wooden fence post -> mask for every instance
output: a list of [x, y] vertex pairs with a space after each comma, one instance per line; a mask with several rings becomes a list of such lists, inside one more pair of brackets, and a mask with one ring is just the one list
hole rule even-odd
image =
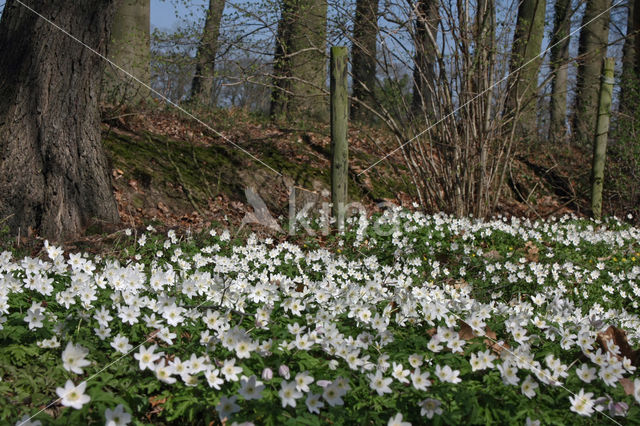
[[347, 139], [348, 113], [347, 68], [347, 48], [343, 46], [335, 46], [331, 48], [330, 73], [330, 115], [332, 155], [331, 174], [331, 187], [332, 213], [336, 221], [338, 229], [342, 230], [344, 222], [348, 191], [348, 143]]
[[594, 139], [592, 171], [592, 190], [591, 205], [593, 218], [597, 219], [601, 219], [602, 209], [602, 194], [607, 143], [610, 119], [610, 110], [612, 99], [612, 93], [614, 81], [614, 58], [606, 58], [604, 62], [603, 73], [600, 89], [598, 107], [598, 112], [596, 128]]

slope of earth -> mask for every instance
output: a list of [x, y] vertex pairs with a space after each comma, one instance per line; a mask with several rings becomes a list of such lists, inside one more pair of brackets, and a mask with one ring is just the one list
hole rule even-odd
[[[295, 200], [298, 211], [309, 202], [315, 202], [312, 212], [330, 199], [330, 139], [328, 127], [289, 128], [268, 124], [237, 111], [217, 111], [198, 115], [206, 122], [212, 124], [218, 134], [192, 120], [165, 111], [148, 113], [144, 115], [125, 115], [105, 120], [103, 128], [103, 141], [113, 169], [113, 180], [123, 223], [137, 227], [147, 222], [159, 221], [169, 226], [204, 225], [214, 221], [226, 221], [237, 224], [247, 211], [245, 189], [250, 188], [260, 196], [273, 216], [288, 215], [291, 190], [295, 186]], [[357, 175], [393, 148], [381, 131], [373, 129], [365, 133], [350, 132], [349, 198], [374, 211], [376, 202], [386, 201], [409, 207], [413, 201], [410, 179], [399, 155], [394, 155], [366, 174]]]

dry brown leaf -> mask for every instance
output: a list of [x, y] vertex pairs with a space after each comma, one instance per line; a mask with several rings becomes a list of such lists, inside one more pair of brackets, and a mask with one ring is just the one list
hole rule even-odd
[[485, 331], [486, 338], [488, 339], [484, 339], [484, 342], [487, 347], [499, 355], [503, 349], [508, 349], [510, 348], [509, 344], [505, 342], [499, 345], [496, 333], [487, 327]]
[[625, 331], [611, 325], [605, 332], [598, 334], [596, 341], [605, 351], [609, 351], [608, 342], [613, 342], [619, 349], [621, 354], [616, 356], [620, 361], [624, 357], [629, 358], [633, 366], [640, 367], [640, 350], [633, 350], [628, 342]]
[[483, 257], [488, 258], [486, 259], [498, 260], [502, 258], [501, 254], [496, 250], [493, 250], [483, 253]]
[[462, 321], [460, 321], [460, 325], [461, 325], [460, 329], [458, 333], [459, 334], [459, 338], [466, 341], [471, 339], [475, 337], [475, 335], [472, 329], [466, 322]]
[[539, 250], [539, 248], [531, 241], [527, 241], [525, 244], [525, 248], [527, 251], [525, 258], [531, 262], [538, 262], [539, 258], [538, 256]]
[[634, 394], [635, 386], [634, 388], [634, 383], [631, 379], [627, 378], [621, 378], [619, 381], [622, 386], [624, 390], [626, 395], [630, 395]]

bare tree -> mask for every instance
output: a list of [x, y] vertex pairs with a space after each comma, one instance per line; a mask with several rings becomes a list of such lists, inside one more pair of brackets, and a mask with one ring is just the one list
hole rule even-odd
[[549, 131], [549, 140], [556, 142], [566, 141], [567, 131], [566, 133], [568, 80], [569, 54], [569, 49], [570, 41], [569, 36], [571, 24], [571, 4], [570, 0], [556, 0], [554, 7], [554, 22], [551, 40], [551, 51], [550, 64], [552, 77], [551, 86], [551, 105]]
[[196, 58], [196, 69], [191, 88], [191, 100], [204, 105], [212, 105], [214, 99], [213, 96], [215, 73], [215, 62], [218, 49], [218, 43], [221, 21], [224, 10], [225, 0], [210, 0], [204, 27]]
[[439, 25], [439, 0], [417, 0], [415, 7], [415, 59], [413, 75], [414, 84], [412, 102], [412, 113], [417, 117], [427, 117], [429, 123], [436, 117], [436, 110], [433, 86], [436, 82], [435, 70], [438, 51], [436, 43], [437, 29]]
[[529, 141], [537, 139], [537, 108], [538, 78], [540, 67], [540, 57], [542, 39], [544, 34], [544, 24], [546, 0], [524, 0], [520, 2], [516, 23], [510, 62], [509, 91], [507, 106], [507, 115], [512, 115], [517, 112], [520, 117], [512, 123], [516, 128], [516, 134], [524, 140]]
[[274, 89], [272, 93], [271, 117], [280, 117], [299, 118], [304, 116], [323, 119], [328, 118], [328, 107], [325, 87], [327, 74], [326, 47], [327, 0], [281, 0], [281, 15], [278, 25], [274, 63]]
[[583, 25], [580, 34], [578, 57], [578, 70], [576, 86], [576, 96], [572, 128], [575, 142], [587, 147], [593, 139], [597, 114], [597, 103], [602, 67], [608, 44], [609, 24], [609, 12], [610, 0], [587, 0], [586, 6], [582, 21]]
[[371, 113], [362, 103], [371, 105], [375, 104], [374, 90], [376, 85], [376, 60], [378, 28], [378, 12], [379, 0], [357, 0], [354, 24], [352, 48], [352, 60], [353, 90], [352, 96], [354, 100], [351, 105], [350, 116], [353, 121], [370, 122], [373, 117]]
[[[121, 0], [117, 5], [110, 42], [108, 47], [110, 59], [116, 64], [124, 69], [146, 84], [150, 84], [151, 79], [150, 62], [150, 0]], [[148, 90], [108, 64], [104, 74], [103, 99], [110, 103], [136, 103], [148, 96]]]
[[638, 54], [640, 51], [640, 20], [640, 0], [629, 0], [627, 3], [627, 25], [625, 42], [623, 46], [622, 69], [621, 82], [622, 90], [620, 96], [620, 112], [626, 114], [630, 114], [637, 105], [635, 105], [639, 89], [640, 67], [640, 58]]

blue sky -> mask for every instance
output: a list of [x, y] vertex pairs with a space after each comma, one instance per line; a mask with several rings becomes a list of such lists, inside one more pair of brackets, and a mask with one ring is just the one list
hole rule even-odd
[[[182, 19], [186, 19], [190, 20], [197, 19], [203, 15], [204, 7], [208, 7], [208, 0], [151, 0], [151, 16], [150, 16], [152, 28], [156, 27], [160, 29], [170, 29]], [[189, 15], [193, 12], [193, 16]]]

